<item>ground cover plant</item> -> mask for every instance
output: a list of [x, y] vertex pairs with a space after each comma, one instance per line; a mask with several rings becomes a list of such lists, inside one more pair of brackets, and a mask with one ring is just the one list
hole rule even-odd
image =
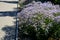
[[43, 2], [45, 3], [37, 2], [33, 1], [33, 2], [26, 5], [24, 7], [21, 12], [18, 13], [19, 23], [19, 40], [59, 40], [60, 36], [60, 9], [59, 5], [55, 5], [50, 2]]

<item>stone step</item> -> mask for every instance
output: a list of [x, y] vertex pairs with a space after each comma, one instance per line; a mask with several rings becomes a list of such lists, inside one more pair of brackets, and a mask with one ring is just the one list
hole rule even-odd
[[0, 2], [0, 12], [5, 11], [15, 11], [16, 8], [17, 10], [17, 2], [16, 4], [12, 3]]

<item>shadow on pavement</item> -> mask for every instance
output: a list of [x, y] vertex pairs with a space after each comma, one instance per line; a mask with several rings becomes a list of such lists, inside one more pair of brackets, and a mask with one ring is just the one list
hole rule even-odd
[[15, 27], [11, 26], [7, 26], [3, 28], [2, 29], [6, 34], [4, 38], [4, 40], [14, 40], [15, 38]]
[[[2, 32], [3, 30], [6, 34], [4, 38], [4, 40], [15, 40], [16, 36], [16, 22], [15, 20], [14, 23], [15, 25], [11, 26], [7, 26], [6, 24], [6, 26], [2, 28]], [[18, 10], [16, 11], [4, 11], [2, 12], [1, 10], [0, 14], [0, 18], [2, 15], [3, 17], [6, 16], [11, 16], [9, 17], [13, 16], [12, 17], [14, 16], [15, 18], [14, 19], [16, 20], [16, 15], [17, 17]], [[19, 2], [14, 2], [4, 1], [2, 2], [11, 3], [17, 3]], [[17, 9], [16, 7], [14, 10]], [[0, 0], [0, 2], [1, 2], [1, 1]], [[8, 19], [8, 21], [9, 21], [9, 20]]]
[[18, 12], [19, 11], [3, 11], [5, 12], [0, 12], [0, 17], [3, 16], [16, 16]]
[[[9, 26], [6, 25], [6, 26], [2, 28], [2, 31], [4, 31], [6, 35], [5, 35], [3, 39], [6, 40], [15, 40], [16, 38], [16, 21], [13, 21], [15, 25]], [[15, 17], [14, 19], [16, 19]]]
[[17, 1], [0, 1], [1, 2], [10, 3], [17, 4], [19, 2]]

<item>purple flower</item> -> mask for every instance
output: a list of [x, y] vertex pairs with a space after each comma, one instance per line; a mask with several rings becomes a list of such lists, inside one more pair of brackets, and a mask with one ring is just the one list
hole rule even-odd
[[52, 14], [59, 12], [60, 12], [60, 8], [59, 5], [55, 5], [50, 2], [40, 3], [42, 2], [34, 2], [27, 4], [23, 9], [22, 11], [18, 13], [18, 17], [24, 19], [32, 18], [33, 17], [37, 14], [42, 14], [46, 17], [48, 17], [54, 20], [56, 17]]

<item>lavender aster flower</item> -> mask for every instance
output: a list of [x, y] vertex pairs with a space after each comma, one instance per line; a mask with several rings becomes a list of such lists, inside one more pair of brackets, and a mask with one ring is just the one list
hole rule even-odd
[[[44, 39], [45, 40], [44, 38], [44, 35], [45, 37], [50, 36], [49, 34], [51, 34], [51, 31], [53, 33], [51, 36], [53, 35], [54, 36], [54, 33], [57, 33], [52, 30], [55, 30], [55, 28], [60, 27], [59, 22], [60, 22], [60, 8], [59, 5], [55, 5], [50, 2], [41, 3], [41, 2], [33, 2], [26, 5], [23, 8], [21, 12], [18, 13], [18, 18], [19, 18], [19, 25], [21, 26], [19, 28], [20, 28], [20, 30], [22, 30], [23, 31], [23, 33], [27, 34], [27, 35], [31, 35], [31, 36], [33, 35], [40, 39], [39, 40], [41, 40], [40, 38], [40, 36], [43, 38], [42, 40]], [[59, 30], [60, 28], [58, 28]], [[30, 34], [31, 32], [32, 34]], [[34, 35], [34, 33], [36, 34]], [[40, 34], [40, 33], [42, 33]], [[45, 34], [43, 35], [43, 34]], [[39, 36], [39, 35], [41, 35]], [[58, 24], [58, 25], [57, 25]], [[57, 29], [56, 29], [57, 30]], [[35, 32], [36, 32], [36, 33]], [[43, 36], [43, 37], [42, 36]], [[48, 38], [47, 38], [48, 39]], [[38, 39], [37, 40], [38, 40]]]
[[56, 16], [58, 17], [55, 17], [55, 21], [58, 22], [60, 22], [60, 16]]
[[[32, 19], [32, 17], [36, 17], [37, 14], [43, 14], [45, 16], [43, 17], [48, 17], [54, 20], [58, 20], [59, 19], [55, 19], [57, 18], [53, 15], [58, 13], [56, 12], [60, 12], [60, 8], [59, 5], [55, 5], [50, 2], [40, 3], [42, 2], [34, 2], [36, 1], [33, 2], [28, 4], [24, 7], [22, 11], [18, 13], [18, 16], [22, 21], [25, 20], [27, 21], [28, 17], [32, 23], [31, 17]], [[43, 20], [44, 20], [44, 19], [43, 18]]]

